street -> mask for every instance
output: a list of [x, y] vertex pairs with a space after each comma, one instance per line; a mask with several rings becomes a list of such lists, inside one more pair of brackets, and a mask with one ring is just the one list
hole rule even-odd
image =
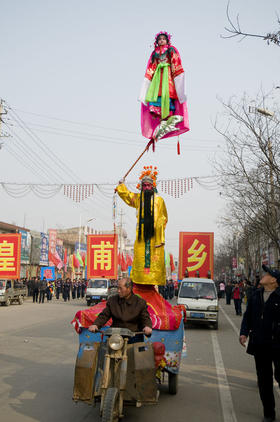
[[[51, 303], [33, 304], [29, 297], [22, 306], [14, 305], [8, 307], [0, 306], [1, 329], [0, 338], [0, 392], [1, 422], [29, 422], [33, 421], [48, 422], [87, 422], [100, 419], [98, 406], [94, 408], [82, 403], [72, 403], [73, 376], [78, 343], [78, 336], [70, 324], [75, 312], [86, 306], [84, 300], [75, 300], [65, 303], [54, 299]], [[175, 396], [168, 395], [166, 385], [162, 387], [158, 405], [139, 408], [129, 407], [125, 408], [125, 421], [142, 421], [151, 422], [156, 420], [177, 422], [187, 420], [191, 422], [201, 421], [252, 422], [262, 420], [262, 407], [258, 394], [254, 361], [238, 343], [238, 334], [241, 317], [235, 316], [234, 305], [227, 306], [222, 298], [220, 302], [219, 331], [205, 326], [186, 326], [187, 357], [183, 358], [179, 379], [179, 393]], [[279, 387], [275, 393], [277, 405], [276, 410], [280, 416]]]

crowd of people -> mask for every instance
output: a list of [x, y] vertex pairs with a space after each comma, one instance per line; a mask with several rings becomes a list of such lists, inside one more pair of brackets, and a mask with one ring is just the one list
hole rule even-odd
[[28, 296], [31, 296], [33, 299], [33, 303], [44, 303], [46, 298], [47, 301], [51, 301], [55, 297], [58, 301], [62, 297], [65, 302], [71, 299], [76, 299], [84, 298], [86, 290], [87, 285], [87, 281], [84, 279], [74, 279], [73, 282], [70, 278], [62, 279], [60, 278], [55, 281], [48, 281], [45, 276], [42, 280], [40, 277], [33, 277], [29, 280], [25, 278], [20, 281], [27, 287], [28, 291]]
[[226, 284], [222, 281], [215, 283], [218, 291], [218, 298], [226, 298], [226, 304], [231, 306], [231, 301], [233, 300], [235, 308], [236, 315], [242, 316], [242, 302], [246, 305], [251, 296], [253, 292], [258, 286], [260, 280], [258, 276], [257, 276], [254, 283], [250, 282], [247, 278], [239, 281], [233, 281], [229, 280]]

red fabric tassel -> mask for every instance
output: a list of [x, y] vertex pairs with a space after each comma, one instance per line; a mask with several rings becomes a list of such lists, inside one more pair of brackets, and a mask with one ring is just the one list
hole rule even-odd
[[177, 145], [177, 154], [180, 155], [180, 143], [178, 138]]

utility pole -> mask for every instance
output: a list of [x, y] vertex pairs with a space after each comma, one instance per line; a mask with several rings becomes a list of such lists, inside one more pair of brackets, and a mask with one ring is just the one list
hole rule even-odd
[[122, 237], [123, 233], [123, 217], [125, 214], [121, 208], [120, 215], [120, 253], [124, 252], [123, 251], [123, 235]]
[[0, 150], [3, 144], [1, 141], [1, 138], [6, 138], [10, 136], [6, 134], [3, 134], [2, 129], [2, 125], [4, 122], [2, 118], [2, 116], [7, 114], [7, 112], [3, 107], [4, 102], [1, 98], [0, 101]]

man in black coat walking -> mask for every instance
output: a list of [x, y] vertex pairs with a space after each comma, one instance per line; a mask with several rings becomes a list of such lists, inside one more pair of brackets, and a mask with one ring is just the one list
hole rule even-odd
[[265, 273], [260, 282], [261, 287], [255, 290], [249, 299], [247, 307], [243, 317], [240, 333], [240, 343], [244, 347], [249, 335], [249, 341], [247, 353], [254, 355], [257, 374], [259, 391], [263, 406], [264, 412], [264, 422], [271, 422], [275, 420], [275, 401], [273, 391], [273, 364], [274, 366], [274, 377], [280, 386], [280, 286], [280, 271], [271, 269], [263, 265]]
[[226, 304], [229, 305], [231, 304], [231, 302], [233, 287], [231, 281], [228, 281], [228, 282], [225, 288], [226, 298]]

